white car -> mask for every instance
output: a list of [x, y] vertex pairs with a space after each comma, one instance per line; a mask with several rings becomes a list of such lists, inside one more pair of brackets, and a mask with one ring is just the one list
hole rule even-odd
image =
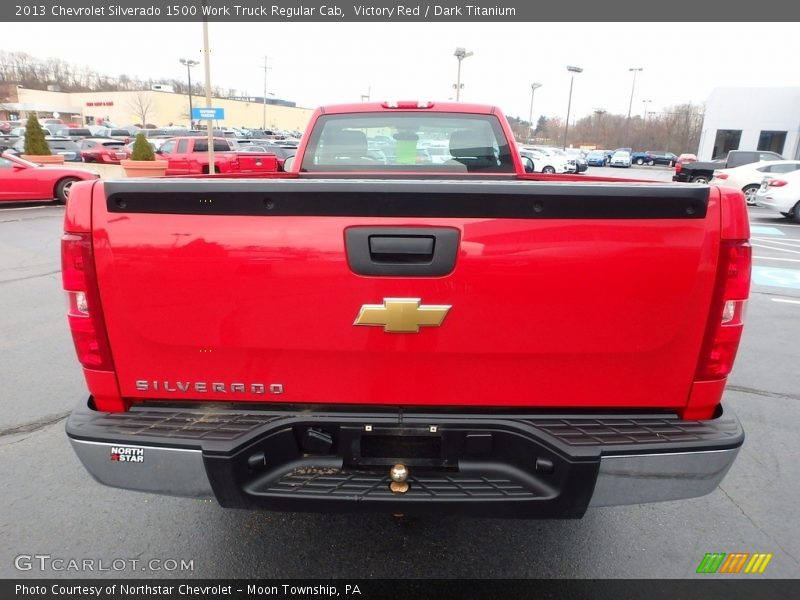
[[756, 194], [765, 176], [775, 176], [779, 174], [789, 173], [800, 169], [800, 160], [777, 160], [753, 163], [729, 169], [723, 169], [715, 170], [713, 178], [709, 183], [725, 186], [734, 187], [743, 191], [748, 205], [756, 205]]
[[554, 174], [562, 174], [570, 172], [570, 166], [564, 158], [554, 154], [549, 155], [539, 149], [523, 147], [518, 150], [521, 156], [529, 158], [534, 163], [534, 172]]
[[568, 168], [568, 173], [575, 173], [578, 171], [576, 158], [570, 156], [564, 151], [562, 149], [548, 146], [530, 146], [525, 149], [534, 149], [550, 157], [556, 157], [565, 161]]
[[613, 154], [609, 163], [611, 167], [623, 167], [627, 168], [631, 167], [631, 153], [624, 151], [618, 151]]
[[778, 212], [784, 216], [794, 218], [795, 222], [800, 223], [800, 169], [795, 171], [774, 176], [768, 176], [763, 179], [756, 195], [756, 201], [758, 205]]

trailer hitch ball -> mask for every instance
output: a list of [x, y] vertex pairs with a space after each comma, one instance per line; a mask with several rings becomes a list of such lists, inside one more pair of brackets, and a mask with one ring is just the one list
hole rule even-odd
[[402, 464], [395, 464], [390, 470], [389, 475], [391, 480], [390, 489], [393, 493], [399, 494], [403, 494], [407, 492], [409, 488], [409, 484], [407, 482], [409, 472], [407, 467]]

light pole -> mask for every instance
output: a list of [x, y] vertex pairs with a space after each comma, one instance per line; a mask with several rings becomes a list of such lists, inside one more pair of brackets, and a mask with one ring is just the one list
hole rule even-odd
[[652, 100], [648, 99], [644, 99], [646, 100], [642, 100], [642, 102], [644, 106], [644, 121], [646, 122], [648, 114], [648, 111], [647, 104], [652, 102]]
[[573, 88], [574, 78], [574, 73], [582, 73], [583, 69], [579, 67], [573, 66], [567, 66], [567, 70], [571, 73], [570, 89], [569, 94], [568, 107], [566, 121], [564, 138], [563, 149], [566, 149], [569, 124], [569, 120], [571, 107], [571, 100]]
[[632, 104], [633, 100], [637, 73], [643, 71], [643, 68], [629, 68], [629, 72], [633, 72], [633, 80], [628, 113], [627, 118], [630, 119], [631, 115]]
[[457, 47], [455, 50], [454, 55], [458, 60], [457, 82], [455, 86], [456, 90], [456, 101], [460, 101], [461, 77], [461, 66], [462, 60], [469, 57], [473, 55], [473, 52], [468, 52], [462, 47]]
[[266, 116], [267, 94], [267, 70], [272, 68], [268, 66], [268, 56], [264, 56], [264, 63], [263, 67], [264, 73], [264, 83], [262, 109], [262, 130], [266, 130]]
[[199, 64], [199, 62], [191, 59], [180, 58], [179, 60], [181, 64], [187, 67], [188, 82], [189, 92], [188, 90], [189, 102], [190, 129], [194, 130], [194, 120], [192, 116], [193, 107], [192, 104], [192, 93], [191, 72], [191, 68]]
[[531, 98], [529, 114], [529, 121], [531, 133], [532, 138], [532, 133], [534, 129], [533, 120], [532, 122], [533, 112], [534, 94], [537, 88], [541, 88], [543, 84], [537, 82], [531, 83]]

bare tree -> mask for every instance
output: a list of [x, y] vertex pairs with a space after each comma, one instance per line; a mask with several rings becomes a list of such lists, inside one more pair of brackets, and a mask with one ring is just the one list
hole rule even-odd
[[155, 110], [155, 106], [151, 95], [147, 92], [139, 92], [134, 93], [135, 94], [129, 105], [137, 117], [140, 118], [141, 127], [146, 127], [148, 123], [148, 115], [151, 115]]

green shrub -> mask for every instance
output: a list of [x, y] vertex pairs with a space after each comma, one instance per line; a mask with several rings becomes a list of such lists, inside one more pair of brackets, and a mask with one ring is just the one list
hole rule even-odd
[[45, 133], [35, 114], [33, 114], [27, 119], [25, 131], [24, 153], [28, 155], [43, 156], [50, 156], [51, 152], [45, 138]]
[[133, 147], [131, 157], [132, 160], [143, 161], [155, 161], [155, 155], [152, 147], [143, 134], [139, 132], [136, 136]]

